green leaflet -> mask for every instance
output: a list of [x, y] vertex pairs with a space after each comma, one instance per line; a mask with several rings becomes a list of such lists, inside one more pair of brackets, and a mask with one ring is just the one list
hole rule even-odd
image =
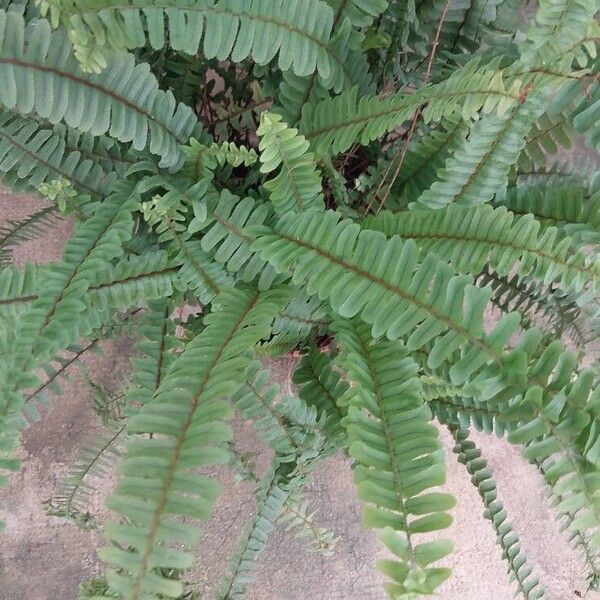
[[[224, 445], [232, 435], [226, 421], [232, 412], [225, 399], [236, 391], [242, 383], [248, 360], [245, 356], [248, 348], [267, 335], [274, 310], [279, 308], [286, 296], [279, 291], [268, 292], [262, 296], [238, 290], [225, 290], [215, 301], [216, 310], [205, 318], [206, 328], [187, 345], [184, 352], [174, 361], [158, 389], [152, 402], [146, 405], [130, 420], [129, 431], [136, 434], [153, 433], [153, 438], [137, 437], [130, 440], [121, 469], [120, 483], [107, 502], [110, 509], [128, 518], [127, 523], [111, 523], [105, 531], [111, 544], [101, 551], [102, 558], [113, 566], [108, 575], [110, 587], [131, 600], [162, 595], [173, 598], [182, 593], [181, 583], [161, 576], [155, 568], [188, 568], [192, 558], [187, 552], [170, 547], [173, 542], [188, 547], [197, 540], [199, 531], [187, 523], [184, 527], [174, 519], [174, 514], [202, 520], [207, 518], [218, 491], [218, 485], [207, 477], [191, 471], [195, 467], [226, 462], [227, 454]], [[183, 385], [179, 376], [183, 371], [190, 374]], [[129, 553], [121, 548], [124, 543], [133, 550]]]
[[61, 31], [51, 33], [49, 23], [44, 20], [34, 20], [26, 25], [22, 17], [15, 13], [0, 11], [0, 75], [4, 83], [0, 90], [0, 101], [7, 109], [14, 109], [24, 115], [32, 113], [53, 123], [63, 122], [70, 127], [100, 135], [106, 133], [122, 142], [131, 142], [135, 149], [149, 148], [151, 152], [160, 156], [162, 166], [173, 166], [182, 160], [179, 144], [186, 142], [195, 124], [195, 118], [191, 109], [182, 104], [176, 105], [173, 94], [159, 90], [156, 79], [150, 72], [147, 65], [135, 65], [132, 55], [122, 55], [114, 58], [110, 69], [99, 75], [90, 75], [82, 73], [74, 56], [69, 42]]
[[429, 423], [430, 414], [422, 399], [416, 364], [409, 358], [402, 344], [390, 341], [372, 342], [368, 328], [364, 324], [339, 319], [334, 322], [336, 338], [341, 348], [339, 362], [354, 385], [347, 392], [348, 413], [343, 422], [347, 432], [350, 454], [354, 461], [354, 479], [359, 497], [366, 505], [362, 519], [366, 526], [382, 530], [381, 538], [395, 556], [393, 560], [380, 560], [378, 566], [392, 581], [385, 585], [387, 593], [394, 598], [409, 598], [416, 594], [429, 594], [450, 575], [449, 569], [429, 566], [451, 552], [452, 546], [448, 541], [419, 542], [419, 535], [448, 527], [452, 518], [445, 512], [455, 504], [451, 495], [426, 491], [444, 483], [443, 455], [435, 427]]
[[556, 281], [564, 291], [574, 290], [579, 291], [588, 285], [594, 289], [600, 284], [600, 266], [595, 258], [591, 258], [569, 238], [561, 236], [555, 227], [542, 228], [541, 224], [530, 214], [519, 217], [502, 207], [494, 208], [490, 206], [466, 207], [451, 205], [436, 211], [410, 211], [398, 213], [383, 212], [376, 216], [366, 218], [364, 228], [384, 232], [387, 237], [397, 235], [406, 240], [413, 239], [423, 251], [437, 256], [440, 260], [449, 261], [459, 272], [479, 274], [487, 263], [502, 275], [509, 275], [518, 264], [518, 274], [536, 277], [546, 285]]

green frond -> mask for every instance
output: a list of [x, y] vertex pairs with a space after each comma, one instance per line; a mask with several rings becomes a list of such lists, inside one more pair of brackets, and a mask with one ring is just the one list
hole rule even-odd
[[516, 105], [501, 116], [489, 115], [483, 118], [472, 127], [467, 138], [446, 161], [444, 168], [437, 173], [437, 178], [428, 190], [418, 197], [415, 204], [437, 209], [453, 203], [463, 205], [482, 204], [492, 199], [494, 195], [506, 186], [511, 166], [517, 162], [525, 144], [525, 139], [536, 119], [542, 114], [543, 104], [537, 93], [532, 93], [524, 102]]
[[52, 205], [33, 212], [26, 217], [16, 220], [8, 219], [6, 224], [0, 227], [0, 267], [4, 267], [11, 263], [11, 255], [13, 250], [20, 244], [27, 241], [38, 238], [43, 235], [60, 221], [60, 215], [57, 207]]
[[322, 416], [317, 417], [317, 410], [307, 403], [290, 398], [286, 398], [276, 401], [280, 391], [279, 385], [269, 383], [269, 374], [267, 370], [262, 370], [259, 362], [255, 361], [249, 365], [246, 374], [246, 382], [232, 398], [234, 407], [240, 412], [244, 419], [252, 420], [262, 439], [275, 451], [277, 460], [283, 463], [294, 463], [305, 470], [309, 462], [316, 457], [323, 444], [323, 437], [321, 433], [325, 420]]
[[200, 225], [198, 230], [202, 232], [201, 245], [202, 250], [213, 256], [217, 263], [224, 265], [229, 273], [236, 274], [239, 279], [248, 282], [259, 276], [259, 284], [261, 288], [269, 286], [275, 277], [271, 269], [265, 267], [266, 262], [250, 247], [255, 238], [247, 232], [247, 227], [263, 224], [272, 212], [268, 204], [258, 202], [249, 197], [241, 199], [224, 189], [220, 194], [209, 200], [206, 220]]
[[168, 579], [159, 573], [161, 568], [188, 569], [193, 559], [186, 551], [173, 548], [172, 544], [187, 548], [198, 540], [199, 530], [190, 523], [182, 524], [175, 518], [185, 516], [202, 520], [208, 517], [218, 491], [217, 482], [190, 470], [196, 467], [227, 462], [226, 442], [232, 437], [226, 421], [231, 415], [231, 409], [225, 398], [234, 394], [243, 382], [248, 361], [247, 350], [260, 339], [268, 336], [273, 315], [286, 299], [279, 290], [260, 295], [236, 290], [226, 290], [214, 300], [214, 310], [205, 319], [206, 326], [174, 361], [151, 402], [143, 406], [129, 422], [130, 434], [153, 434], [153, 437], [134, 436], [128, 445], [122, 465], [120, 482], [106, 504], [110, 509], [127, 518], [127, 522], [108, 524], [106, 534], [111, 544], [101, 551], [102, 558], [112, 566], [107, 575], [110, 587], [129, 600], [162, 596], [173, 598], [182, 592], [181, 582]]
[[99, 342], [99, 338], [95, 338], [81, 345], [72, 346], [67, 349], [70, 355], [55, 357], [53, 361], [46, 363], [43, 368], [47, 379], [25, 395], [23, 402], [22, 415], [25, 421], [24, 425], [40, 420], [39, 406], [49, 406], [48, 391], [58, 394], [62, 394], [62, 389], [59, 383], [60, 379], [67, 377], [67, 370], [73, 365], [80, 365], [79, 361], [87, 352], [97, 350]]
[[600, 532], [600, 500], [597, 493], [600, 486], [597, 476], [598, 454], [599, 445], [596, 430], [598, 390], [593, 388], [594, 373], [589, 369], [577, 370], [577, 360], [573, 354], [565, 350], [557, 340], [543, 348], [529, 368], [529, 373], [535, 385], [527, 390], [520, 402], [531, 410], [529, 418], [522, 419], [519, 427], [508, 435], [509, 442], [524, 446], [523, 454], [528, 460], [539, 463], [558, 456], [553, 466], [545, 472], [544, 476], [547, 483], [565, 497], [563, 505], [575, 508], [578, 513], [577, 518], [571, 525], [572, 529], [582, 528], [590, 533], [592, 539], [597, 540]]
[[409, 350], [416, 350], [435, 339], [429, 358], [430, 367], [438, 366], [458, 348], [469, 342], [471, 348], [455, 366], [453, 373], [457, 383], [461, 383], [492, 357], [498, 357], [497, 352], [511, 336], [519, 322], [515, 314], [503, 319], [489, 336], [483, 333], [483, 312], [489, 298], [489, 291], [470, 286], [468, 277], [452, 275], [451, 269], [429, 255], [419, 264], [417, 248], [413, 241], [402, 242], [397, 235], [388, 240], [379, 232], [364, 230], [349, 220], [340, 221], [339, 213], [327, 212], [283, 217], [274, 229], [255, 227], [252, 232], [258, 237], [253, 247], [279, 271], [293, 271], [292, 283], [303, 282], [307, 293], [328, 299], [335, 312], [345, 318], [357, 315], [370, 324], [375, 338], [384, 334], [392, 340], [407, 335]]
[[136, 343], [135, 350], [140, 355], [132, 358], [133, 378], [135, 385], [128, 390], [128, 400], [140, 406], [144, 406], [150, 402], [154, 394], [158, 389], [176, 356], [175, 351], [182, 345], [175, 336], [175, 326], [171, 318], [172, 306], [168, 300], [160, 300], [150, 304], [148, 314], [144, 315], [140, 328], [142, 339]]
[[[595, 76], [588, 79], [584, 78], [570, 81], [559, 90], [552, 100], [551, 110], [552, 114], [567, 114], [570, 123], [576, 131], [585, 137], [586, 145], [591, 148], [600, 149], [600, 137], [598, 133], [598, 124], [600, 120], [600, 86]], [[600, 34], [600, 25], [596, 25], [595, 36], [590, 40], [594, 49]], [[600, 62], [597, 58], [590, 67], [593, 74], [597, 73]]]
[[490, 302], [503, 312], [518, 311], [522, 317], [521, 322], [524, 329], [537, 324], [545, 331], [556, 337], [560, 338], [565, 332], [571, 333], [577, 343], [583, 343], [584, 335], [581, 326], [577, 321], [580, 314], [580, 309], [573, 295], [566, 294], [559, 289], [542, 285], [538, 282], [523, 278], [518, 275], [500, 275], [487, 267], [478, 278], [478, 286], [491, 286], [492, 292]]
[[[556, 488], [548, 487], [549, 493], [552, 503], [558, 514], [558, 519], [562, 521], [561, 532], [568, 528], [570, 531], [570, 541], [580, 550], [583, 557], [588, 574], [586, 580], [590, 590], [598, 590], [600, 583], [600, 545], [594, 535], [576, 524], [578, 509], [569, 502], [566, 496], [562, 494], [560, 490]], [[551, 459], [541, 462], [537, 462], [536, 464], [545, 480], [547, 471], [553, 468], [554, 463]]]
[[75, 46], [76, 55], [86, 70], [99, 71], [105, 68], [110, 50], [122, 51], [148, 45], [157, 50], [168, 44], [174, 49], [194, 56], [200, 48], [207, 59], [215, 58], [220, 61], [230, 58], [234, 63], [250, 58], [259, 65], [266, 65], [276, 56], [280, 70], [292, 69], [297, 75], [309, 75], [316, 69], [323, 78], [329, 78], [333, 70], [342, 68], [328, 48], [333, 16], [332, 11], [325, 3], [318, 0], [300, 0], [291, 5], [279, 0], [274, 3], [265, 3], [260, 0], [222, 0], [215, 4], [213, 0], [185, 0], [175, 5], [164, 0], [131, 0], [126, 7], [116, 0], [49, 0], [41, 5], [48, 10], [55, 25], [60, 22], [66, 26]]
[[[503, 0], [472, 0], [464, 3], [449, 3], [440, 33], [440, 45], [439, 52], [454, 52], [461, 50], [472, 53], [478, 46], [478, 42], [489, 33], [488, 25], [492, 24], [497, 19], [497, 8]], [[427, 43], [435, 34], [444, 6], [444, 0], [430, 0], [418, 3], [416, 15], [418, 25], [416, 29], [417, 35]]]
[[186, 173], [192, 181], [198, 181], [200, 178], [211, 177], [215, 169], [226, 164], [236, 167], [241, 165], [248, 166], [255, 164], [258, 160], [258, 155], [254, 149], [241, 146], [237, 146], [232, 142], [224, 142], [220, 144], [213, 142], [209, 147], [194, 138], [190, 138], [189, 145], [183, 147], [182, 149], [186, 156], [186, 163], [185, 167]]
[[257, 134], [261, 139], [259, 144], [261, 167], [261, 173], [271, 173], [281, 167], [279, 174], [274, 178], [267, 181], [264, 185], [277, 212], [283, 214], [293, 211], [298, 212], [315, 208], [324, 208], [321, 179], [313, 154], [308, 152], [309, 144], [302, 135], [282, 121], [282, 117], [275, 113], [263, 112]]
[[197, 240], [182, 241], [179, 237], [175, 237], [175, 242], [179, 252], [176, 259], [182, 265], [177, 276], [201, 303], [207, 304], [225, 287], [232, 284], [233, 280], [227, 273], [220, 264], [216, 263], [210, 255], [202, 249], [201, 241]]
[[293, 383], [299, 386], [299, 396], [308, 406], [312, 406], [317, 409], [320, 419], [326, 421], [329, 434], [334, 438], [339, 437], [342, 432], [342, 420], [346, 412], [346, 408], [341, 406], [343, 396], [349, 386], [332, 368], [332, 355], [320, 351], [315, 343], [310, 343], [297, 367], [294, 371], [292, 378]]
[[105, 477], [114, 470], [116, 461], [120, 458], [126, 427], [126, 423], [115, 423], [109, 429], [96, 436], [81, 450], [75, 463], [69, 468], [69, 472], [59, 485], [57, 490], [50, 499], [44, 501], [44, 509], [48, 515], [62, 517], [83, 528], [92, 529], [97, 527], [96, 519], [89, 511], [92, 501], [97, 490], [89, 482], [89, 477]]
[[173, 294], [173, 285], [176, 280], [177, 269], [170, 263], [165, 252], [160, 251], [139, 256], [133, 255], [122, 259], [113, 265], [108, 263], [99, 269], [95, 284], [89, 288], [92, 307], [103, 309], [119, 310], [146, 305], [148, 301], [169, 297]]
[[285, 525], [287, 531], [294, 530], [296, 538], [305, 540], [308, 550], [326, 556], [331, 556], [334, 552], [336, 544], [339, 540], [332, 531], [315, 523], [314, 518], [315, 512], [310, 513], [308, 503], [299, 493], [289, 495], [284, 505], [278, 522]]
[[366, 505], [362, 519], [366, 526], [381, 530], [380, 538], [395, 556], [393, 560], [380, 560], [378, 566], [392, 580], [384, 586], [391, 598], [410, 598], [420, 594], [431, 594], [450, 574], [449, 569], [429, 566], [451, 552], [452, 545], [444, 540], [420, 542], [420, 535], [449, 527], [452, 518], [446, 513], [455, 503], [451, 495], [428, 491], [444, 483], [445, 475], [443, 452], [435, 427], [429, 423], [431, 416], [422, 399], [416, 364], [409, 358], [404, 345], [393, 341], [372, 342], [368, 326], [341, 319], [334, 322], [336, 337], [341, 349], [339, 362], [353, 383], [348, 392], [348, 413], [344, 421], [349, 443], [349, 453], [355, 462], [353, 469], [358, 496]]
[[[467, 127], [460, 119], [455, 118], [442, 123], [440, 128], [434, 130], [414, 142], [406, 153], [402, 166], [394, 183], [394, 195], [398, 195], [401, 205], [406, 206], [417, 198], [435, 182], [435, 175], [442, 167], [448, 155], [457, 150], [467, 134]], [[388, 153], [389, 159], [386, 164], [395, 165], [403, 142], [395, 145], [393, 153]], [[378, 186], [381, 181], [381, 173], [377, 173], [373, 179], [374, 185]]]
[[385, 12], [389, 4], [388, 0], [327, 0], [334, 10], [334, 21], [341, 22], [347, 18], [354, 28], [358, 29], [370, 27], [376, 18]]
[[[179, 145], [186, 142], [196, 122], [196, 118], [191, 109], [182, 104], [176, 105], [173, 94], [160, 91], [155, 77], [150, 74], [148, 65], [136, 65], [131, 55], [115, 56], [110, 68], [100, 75], [91, 75], [82, 73], [73, 55], [71, 45], [62, 31], [51, 33], [49, 23], [44, 20], [35, 20], [28, 24], [17, 13], [0, 11], [0, 75], [5, 83], [0, 90], [0, 101], [6, 109], [15, 110], [24, 115], [32, 113], [53, 123], [63, 122], [70, 127], [96, 135], [107, 134], [123, 142], [130, 142], [137, 151], [148, 147], [152, 153], [159, 155], [163, 166], [174, 166], [182, 159]], [[50, 93], [56, 86], [60, 86], [61, 93]]]
[[363, 96], [359, 101], [356, 87], [333, 98], [324, 100], [313, 107], [309, 105], [305, 107], [299, 127], [300, 132], [309, 140], [313, 149], [319, 154], [338, 154], [347, 150], [355, 142], [365, 145], [398, 127], [423, 105], [423, 117], [426, 122], [439, 121], [460, 114], [464, 120], [478, 119], [480, 110], [505, 115], [510, 108], [519, 101], [520, 80], [506, 81], [497, 61], [481, 67], [479, 59], [473, 59], [445, 80], [435, 85], [426, 85], [410, 95], [400, 92], [382, 99], [377, 96]]
[[274, 335], [274, 340], [284, 337], [290, 339], [295, 339], [300, 342], [306, 339], [311, 331], [323, 329], [328, 324], [326, 307], [316, 298], [306, 295], [303, 290], [298, 290], [292, 297], [289, 303], [275, 319], [272, 330]]
[[527, 138], [522, 152], [518, 162], [520, 170], [527, 171], [537, 166], [545, 167], [549, 159], [548, 155], [555, 155], [559, 149], [570, 149], [573, 132], [563, 114], [555, 115], [544, 113], [533, 125]]
[[479, 274], [488, 263], [501, 275], [508, 275], [517, 266], [519, 275], [535, 277], [547, 285], [556, 282], [564, 291], [581, 290], [588, 284], [595, 289], [600, 283], [600, 265], [594, 255], [590, 257], [569, 238], [561, 235], [555, 227], [543, 228], [535, 218], [526, 211], [520, 218], [502, 207], [493, 208], [488, 205], [473, 207], [449, 205], [444, 208], [432, 211], [407, 211], [395, 214], [386, 211], [365, 220], [365, 228], [384, 232], [387, 237], [397, 235], [406, 240], [413, 240], [425, 252], [433, 254], [441, 260], [450, 262], [459, 272]]
[[457, 456], [458, 462], [463, 464], [471, 477], [471, 481], [477, 489], [484, 506], [484, 515], [491, 523], [502, 551], [502, 557], [508, 564], [508, 571], [511, 581], [517, 581], [517, 591], [527, 600], [535, 600], [544, 596], [544, 590], [536, 577], [532, 576], [533, 568], [528, 565], [526, 557], [522, 552], [519, 537], [507, 519], [507, 513], [497, 495], [497, 489], [490, 470], [487, 466], [487, 461], [482, 457], [482, 453], [468, 437], [468, 432], [456, 426], [451, 425], [449, 429], [455, 441], [454, 452]]
[[463, 395], [465, 391], [442, 380], [428, 376], [421, 376], [421, 382], [423, 386], [425, 399], [435, 418], [439, 423], [448, 425], [454, 423], [459, 423], [461, 427], [468, 428], [473, 427], [479, 431], [489, 434], [493, 433], [499, 437], [503, 437], [507, 431], [513, 430], [517, 425], [517, 421], [511, 414], [510, 407], [498, 406], [490, 407], [489, 402], [476, 400]]
[[95, 197], [101, 196], [108, 190], [114, 178], [114, 174], [106, 172], [99, 163], [86, 157], [76, 148], [68, 150], [65, 137], [32, 119], [8, 112], [0, 112], [0, 153], [2, 177], [3, 182], [16, 191], [31, 191], [39, 188], [43, 183], [58, 179], [69, 181], [77, 190]]
[[[527, 37], [527, 42], [522, 46], [521, 59], [526, 64], [557, 65], [564, 65], [563, 68], [570, 69], [574, 56], [580, 45], [585, 42], [590, 25], [594, 22], [594, 17], [598, 9], [597, 3], [593, 0], [541, 0], [535, 19], [536, 23], [530, 27]], [[585, 67], [585, 63], [580, 66]]]
[[0, 322], [13, 323], [22, 310], [26, 308], [37, 296], [36, 288], [37, 270], [36, 266], [28, 262], [23, 269], [9, 266], [0, 269]]
[[241, 547], [236, 553], [232, 561], [229, 574], [223, 581], [217, 594], [218, 600], [231, 600], [245, 598], [247, 591], [247, 585], [253, 580], [252, 571], [259, 556], [267, 545], [268, 538], [275, 526], [283, 510], [289, 494], [285, 480], [282, 476], [276, 463], [260, 483], [256, 492], [256, 506], [255, 513], [248, 524], [242, 538]]
[[[63, 349], [90, 333], [93, 326], [91, 321], [77, 318], [86, 310], [86, 294], [100, 266], [122, 253], [122, 242], [131, 235], [132, 222], [131, 185], [122, 183], [109, 198], [99, 206], [94, 216], [81, 224], [66, 246], [64, 263], [53, 264], [45, 268], [43, 280], [37, 286], [37, 298], [33, 300], [24, 317], [0, 336], [0, 354], [6, 355], [0, 365], [0, 452], [15, 447], [18, 436], [17, 431], [11, 429], [12, 418], [20, 412], [23, 405], [22, 390], [38, 386], [40, 382], [33, 369], [49, 361]], [[2, 344], [11, 346], [10, 354], [1, 348]], [[14, 463], [9, 457], [0, 467]]]
[[501, 203], [516, 214], [533, 214], [538, 221], [545, 227], [554, 227], [563, 235], [571, 237], [578, 244], [597, 244], [600, 240], [600, 193], [596, 193], [588, 197], [584, 188], [574, 182], [554, 184], [552, 179], [546, 177], [546, 181], [539, 183], [522, 184], [508, 190]]

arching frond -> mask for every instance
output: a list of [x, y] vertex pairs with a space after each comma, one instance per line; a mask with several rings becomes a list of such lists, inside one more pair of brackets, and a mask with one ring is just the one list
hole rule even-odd
[[277, 460], [283, 463], [294, 463], [305, 471], [309, 462], [317, 456], [324, 440], [322, 434], [325, 418], [317, 414], [317, 410], [309, 404], [287, 397], [277, 401], [280, 390], [278, 385], [269, 383], [269, 374], [267, 370], [262, 370], [259, 362], [253, 362], [248, 367], [244, 384], [233, 397], [233, 404], [245, 419], [252, 420], [262, 439], [275, 451]]
[[293, 383], [299, 385], [299, 396], [308, 405], [316, 408], [321, 419], [327, 423], [327, 429], [330, 434], [334, 438], [342, 433], [342, 420], [346, 412], [346, 407], [341, 406], [343, 396], [348, 386], [332, 368], [332, 356], [320, 351], [316, 344], [310, 343], [294, 373], [292, 379]]
[[348, 415], [344, 420], [349, 444], [349, 452], [355, 463], [353, 470], [358, 496], [366, 505], [363, 515], [365, 525], [382, 531], [381, 538], [394, 554], [394, 560], [379, 560], [379, 568], [392, 580], [384, 586], [391, 597], [402, 598], [418, 594], [430, 594], [450, 575], [449, 569], [429, 566], [449, 554], [453, 545], [443, 540], [420, 542], [419, 535], [449, 527], [452, 518], [445, 512], [455, 504], [451, 495], [428, 491], [444, 483], [443, 451], [435, 427], [429, 423], [430, 414], [422, 399], [416, 364], [409, 358], [402, 344], [388, 341], [372, 342], [368, 328], [363, 324], [338, 319], [334, 326], [341, 349], [340, 363], [353, 383], [347, 393]]
[[597, 244], [600, 240], [600, 193], [596, 193], [588, 198], [584, 188], [575, 182], [554, 184], [551, 179], [545, 182], [522, 184], [508, 190], [501, 203], [516, 214], [533, 214], [543, 227], [555, 227], [561, 234], [571, 237], [577, 244]]
[[32, 191], [45, 182], [60, 178], [68, 181], [79, 191], [97, 197], [106, 192], [114, 179], [114, 174], [106, 172], [100, 163], [83, 155], [77, 147], [71, 149], [67, 147], [66, 137], [51, 129], [44, 127], [32, 119], [8, 112], [0, 112], [0, 152], [2, 180], [16, 191]]
[[216, 197], [210, 199], [206, 220], [198, 229], [204, 233], [201, 240], [201, 248], [212, 255], [217, 262], [224, 265], [230, 273], [237, 273], [239, 278], [243, 281], [251, 281], [260, 274], [259, 286], [268, 287], [273, 280], [275, 274], [269, 269], [264, 269], [266, 261], [259, 256], [251, 247], [254, 237], [247, 232], [248, 227], [264, 223], [271, 212], [268, 205], [260, 203], [248, 197], [241, 200], [225, 189]]
[[[6, 109], [13, 109], [24, 115], [32, 113], [53, 123], [62, 122], [81, 131], [89, 131], [97, 135], [106, 133], [122, 142], [131, 142], [134, 148], [141, 150], [147, 147], [154, 153], [162, 157], [163, 166], [174, 166], [182, 159], [179, 144], [186, 142], [195, 124], [195, 117], [190, 108], [176, 103], [172, 94], [160, 91], [155, 77], [151, 75], [147, 65], [135, 65], [132, 55], [115, 56], [110, 69], [99, 75], [88, 75], [81, 72], [72, 52], [71, 45], [62, 31], [51, 33], [48, 20], [36, 20], [26, 25], [22, 17], [15, 13], [0, 11], [0, 75], [5, 83], [0, 89], [0, 100]], [[50, 93], [56, 86], [60, 86], [62, 93]]]
[[518, 593], [528, 600], [535, 600], [544, 596], [544, 590], [536, 577], [532, 576], [533, 568], [527, 564], [527, 560], [521, 549], [520, 540], [518, 535], [507, 520], [507, 513], [497, 495], [497, 489], [490, 470], [487, 466], [487, 461], [482, 457], [482, 453], [468, 437], [468, 432], [455, 426], [449, 427], [455, 442], [454, 451], [460, 463], [464, 464], [471, 477], [471, 481], [478, 491], [485, 508], [484, 515], [491, 522], [496, 535], [497, 542], [500, 546], [502, 551], [502, 557], [508, 564], [508, 570], [511, 580], [516, 581]]
[[423, 116], [426, 122], [437, 121], [460, 113], [465, 120], [478, 117], [479, 110], [483, 108], [485, 112], [495, 112], [503, 114], [519, 100], [520, 81], [516, 80], [505, 82], [497, 61], [481, 67], [479, 59], [474, 59], [455, 72], [447, 79], [435, 85], [424, 86], [412, 94], [400, 92], [383, 99], [376, 96], [366, 96], [358, 99], [356, 87], [333, 98], [324, 100], [314, 107], [307, 105], [303, 113], [299, 129], [317, 153], [337, 154], [345, 151], [355, 142], [365, 145], [397, 127], [410, 117], [419, 107], [424, 106]]
[[332, 70], [343, 68], [334, 59], [328, 48], [333, 16], [330, 7], [318, 0], [301, 0], [290, 6], [281, 0], [266, 4], [259, 0], [223, 0], [219, 2], [186, 0], [174, 6], [163, 0], [132, 0], [125, 8], [116, 0], [87, 0], [83, 2], [70, 0], [49, 1], [41, 3], [50, 14], [54, 23], [62, 22], [68, 29], [79, 60], [87, 70], [99, 71], [107, 66], [107, 49], [120, 50], [132, 49], [149, 44], [156, 50], [168, 44], [174, 49], [194, 56], [201, 46], [205, 58], [231, 59], [236, 63], [250, 57], [258, 64], [268, 64], [276, 55], [281, 70], [293, 69], [297, 75], [308, 75], [316, 70], [325, 78], [330, 77]]
[[[111, 544], [101, 551], [102, 556], [112, 567], [108, 574], [110, 587], [131, 600], [161, 595], [173, 598], [182, 592], [181, 583], [160, 575], [159, 568], [185, 569], [191, 565], [191, 557], [187, 552], [171, 547], [172, 542], [188, 547], [198, 539], [198, 529], [189, 523], [182, 525], [175, 520], [176, 515], [204, 519], [209, 515], [218, 491], [217, 482], [190, 470], [201, 465], [220, 464], [228, 460], [224, 446], [232, 434], [226, 423], [232, 410], [223, 398], [234, 394], [243, 381], [247, 349], [268, 335], [273, 313], [282, 305], [282, 292], [271, 292], [262, 296], [237, 290], [222, 292], [215, 302], [216, 310], [205, 318], [206, 328], [191, 341], [173, 363], [151, 403], [145, 405], [130, 421], [129, 430], [132, 434], [153, 433], [154, 437], [134, 437], [128, 445], [121, 472], [120, 482], [108, 501], [109, 508], [127, 518], [127, 523], [112, 523], [105, 531]], [[186, 372], [185, 385], [178, 375]], [[129, 546], [131, 551], [122, 550], [122, 544]]]
[[506, 186], [510, 168], [516, 163], [525, 144], [525, 139], [535, 121], [543, 112], [543, 105], [540, 98], [533, 94], [524, 103], [516, 105], [502, 116], [490, 115], [482, 119], [470, 130], [468, 138], [446, 161], [444, 169], [438, 171], [436, 182], [416, 200], [416, 204], [434, 208], [441, 208], [451, 203], [466, 205], [480, 204], [490, 201], [495, 194]]
[[275, 464], [260, 483], [256, 493], [256, 509], [242, 536], [242, 542], [231, 563], [230, 572], [221, 584], [217, 596], [220, 600], [232, 600], [246, 597], [247, 585], [253, 580], [252, 571], [257, 558], [266, 546], [269, 535], [274, 529], [283, 509], [289, 494], [286, 488], [286, 481]]
[[587, 284], [595, 288], [600, 282], [600, 265], [595, 257], [590, 257], [569, 238], [560, 235], [555, 227], [542, 228], [539, 222], [530, 214], [518, 217], [502, 207], [494, 208], [489, 206], [469, 207], [450, 205], [443, 209], [432, 211], [407, 211], [396, 214], [385, 212], [365, 220], [365, 228], [384, 232], [388, 237], [398, 235], [403, 239], [412, 239], [426, 252], [434, 254], [441, 260], [448, 261], [460, 272], [479, 274], [488, 262], [500, 275], [508, 275], [516, 265], [520, 274], [532, 276], [547, 284], [557, 282], [563, 290], [582, 290]]
[[26, 217], [16, 220], [9, 219], [4, 226], [0, 227], [0, 267], [4, 267], [11, 263], [11, 255], [13, 250], [21, 243], [40, 237], [60, 221], [60, 214], [56, 206], [51, 205], [33, 212]]

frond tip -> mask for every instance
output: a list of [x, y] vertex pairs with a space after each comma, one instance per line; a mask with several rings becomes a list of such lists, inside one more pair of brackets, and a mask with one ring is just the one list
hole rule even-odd
[[355, 461], [354, 478], [359, 498], [366, 504], [363, 515], [364, 525], [380, 530], [380, 539], [393, 552], [394, 559], [379, 561], [379, 568], [391, 579], [385, 589], [392, 598], [411, 598], [418, 594], [430, 594], [451, 574], [449, 569], [429, 566], [452, 551], [451, 543], [444, 540], [419, 542], [420, 535], [448, 527], [452, 520], [447, 512], [454, 504], [453, 496], [428, 490], [445, 483], [444, 457], [435, 427], [429, 423], [431, 415], [422, 398], [416, 363], [408, 357], [406, 349], [401, 343], [393, 341], [372, 342], [366, 324], [338, 319], [335, 323], [336, 338], [341, 348], [340, 363], [353, 384], [347, 392], [348, 414], [344, 421], [348, 437], [350, 455]]

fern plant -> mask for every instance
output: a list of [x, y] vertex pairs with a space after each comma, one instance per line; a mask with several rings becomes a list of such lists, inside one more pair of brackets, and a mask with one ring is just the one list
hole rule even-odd
[[[551, 167], [551, 155], [581, 141], [598, 150], [600, 111], [596, 43], [600, 36], [595, 0], [542, 0], [529, 22], [515, 2], [354, 0], [19, 0], [0, 2], [0, 170], [5, 186], [46, 197], [47, 206], [21, 220], [5, 220], [0, 229], [0, 484], [17, 468], [21, 430], [46, 412], [40, 402], [73, 362], [128, 324], [139, 338], [130, 378], [115, 397], [90, 384], [106, 431], [95, 435], [47, 506], [48, 513], [103, 530], [105, 575], [82, 585], [82, 598], [195, 598], [188, 576], [201, 532], [219, 493], [218, 468], [227, 464], [256, 487], [254, 512], [216, 597], [227, 599], [245, 596], [255, 563], [276, 525], [289, 526], [317, 552], [332, 553], [337, 535], [316, 524], [306, 484], [318, 462], [338, 452], [350, 457], [365, 527], [374, 529], [388, 553], [379, 563], [388, 596], [397, 599], [433, 594], [451, 574], [447, 560], [453, 545], [442, 532], [451, 524], [454, 498], [445, 491], [445, 454], [435, 423], [450, 427], [458, 454], [476, 486], [518, 594], [541, 599], [544, 585], [532, 574], [480, 452], [468, 438], [469, 427], [508, 438], [538, 469], [585, 563], [591, 589], [600, 583], [600, 397], [596, 357], [573, 351], [596, 339], [600, 274], [599, 186], [593, 168]], [[11, 254], [20, 242], [46, 235], [63, 216], [76, 224], [61, 261], [43, 265], [13, 266]], [[260, 472], [235, 443], [231, 419], [250, 421], [274, 458], [267, 472]], [[102, 523], [86, 509], [95, 489], [89, 477], [113, 469], [120, 475], [106, 502], [113, 515]], [[296, 356], [291, 395], [271, 384], [266, 357]], [[198, 306], [198, 315], [178, 321], [178, 308]]]

